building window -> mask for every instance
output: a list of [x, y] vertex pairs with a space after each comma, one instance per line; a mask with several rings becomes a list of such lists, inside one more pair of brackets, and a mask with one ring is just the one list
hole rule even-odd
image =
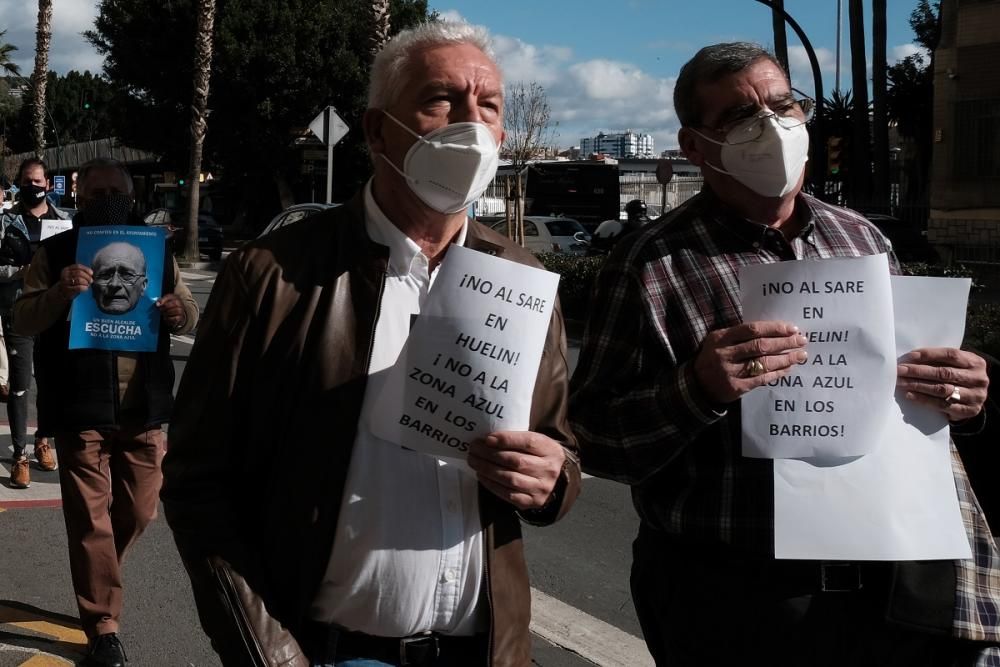
[[990, 100], [971, 100], [955, 102], [955, 112], [954, 173], [957, 178], [967, 180], [1000, 179], [1000, 98]]

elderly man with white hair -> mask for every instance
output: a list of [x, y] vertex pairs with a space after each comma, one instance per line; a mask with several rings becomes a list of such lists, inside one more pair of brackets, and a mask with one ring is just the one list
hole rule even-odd
[[470, 444], [469, 461], [476, 478], [443, 461], [379, 439], [368, 425], [380, 418], [379, 391], [407, 339], [411, 318], [424, 305], [439, 266], [452, 244], [538, 267], [532, 255], [467, 217], [466, 210], [492, 180], [503, 135], [503, 85], [484, 30], [464, 24], [434, 22], [400, 33], [375, 57], [364, 129], [375, 167], [372, 179], [350, 202], [246, 245], [231, 256], [216, 283], [179, 390], [161, 499], [192, 582], [202, 624], [225, 665], [494, 665], [526, 667], [530, 664], [530, 595], [519, 521], [547, 525], [565, 514], [579, 491], [580, 472], [566, 415], [567, 377], [563, 323], [558, 308], [551, 318], [534, 392], [528, 431], [494, 433]]

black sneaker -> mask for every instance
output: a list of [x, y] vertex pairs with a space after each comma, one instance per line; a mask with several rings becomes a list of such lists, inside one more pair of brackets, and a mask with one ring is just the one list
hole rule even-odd
[[85, 660], [80, 664], [84, 667], [123, 667], [127, 662], [127, 658], [120, 640], [115, 633], [101, 634], [91, 640]]

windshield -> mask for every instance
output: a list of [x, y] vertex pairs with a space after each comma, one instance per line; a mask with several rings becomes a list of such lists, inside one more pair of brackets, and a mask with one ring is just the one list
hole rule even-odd
[[571, 219], [563, 219], [548, 221], [544, 223], [552, 236], [563, 236], [570, 237], [579, 232], [585, 232], [585, 230], [578, 221]]

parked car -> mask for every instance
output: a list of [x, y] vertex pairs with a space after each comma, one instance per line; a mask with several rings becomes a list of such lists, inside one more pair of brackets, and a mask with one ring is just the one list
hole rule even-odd
[[862, 213], [865, 217], [877, 227], [889, 240], [897, 257], [900, 262], [920, 262], [935, 263], [940, 259], [937, 252], [927, 239], [925, 233], [910, 224], [890, 215], [878, 213]]
[[[525, 247], [533, 253], [541, 253], [552, 252], [559, 253], [584, 254], [586, 249], [586, 243], [591, 237], [577, 220], [571, 218], [540, 216], [525, 216], [524, 221]], [[508, 236], [507, 223], [505, 219], [492, 224], [491, 228], [501, 235]]]
[[[175, 255], [183, 252], [187, 231], [184, 216], [177, 211], [165, 208], [159, 208], [151, 211], [143, 217], [143, 222], [152, 227], [164, 227], [167, 231], [167, 241]], [[221, 226], [209, 212], [204, 211], [199, 213], [198, 220], [198, 236], [200, 253], [208, 256], [212, 260], [220, 260], [222, 255], [224, 234]]]
[[339, 203], [305, 203], [292, 205], [274, 217], [257, 237], [261, 238], [274, 231], [280, 228], [294, 223], [323, 211], [339, 206]]

